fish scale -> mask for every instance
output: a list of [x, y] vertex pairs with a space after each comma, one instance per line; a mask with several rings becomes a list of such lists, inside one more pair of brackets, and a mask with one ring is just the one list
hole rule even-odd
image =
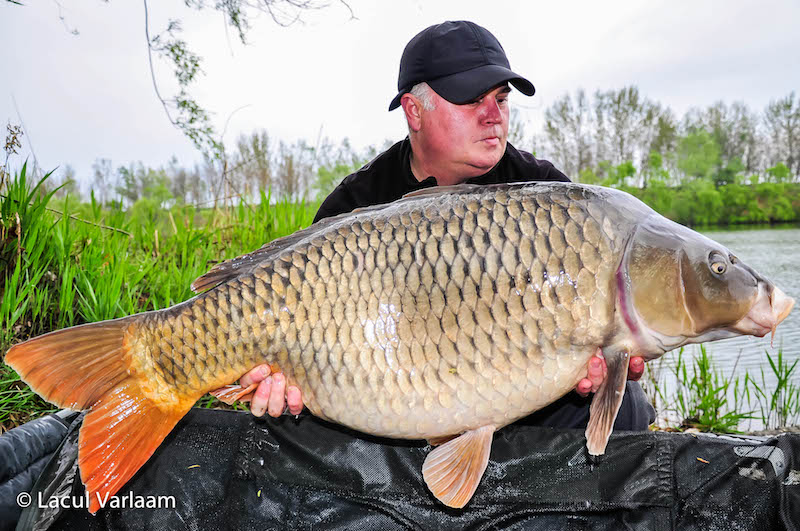
[[603, 211], [599, 219], [588, 210], [586, 196], [556, 198], [520, 190], [497, 190], [414, 202], [335, 225], [309, 239], [298, 242], [243, 275], [147, 321], [135, 340], [158, 348], [140, 351], [140, 372], [154, 375], [156, 396], [163, 400], [175, 391], [199, 393], [214, 389], [263, 361], [277, 366], [303, 391], [305, 405], [316, 415], [374, 435], [408, 438], [440, 437], [487, 424], [502, 426], [554, 400], [576, 384], [594, 350], [611, 328], [614, 300], [611, 278], [620, 248]]

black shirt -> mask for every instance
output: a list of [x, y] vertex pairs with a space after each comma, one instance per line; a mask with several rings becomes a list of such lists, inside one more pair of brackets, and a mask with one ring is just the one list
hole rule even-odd
[[[345, 177], [322, 204], [315, 217], [315, 222], [330, 216], [348, 212], [360, 207], [392, 202], [413, 191], [438, 185], [435, 177], [430, 177], [419, 183], [411, 171], [411, 141], [407, 138], [398, 142], [356, 172]], [[531, 154], [519, 151], [509, 143], [503, 156], [496, 166], [484, 175], [468, 179], [467, 184], [491, 184], [532, 181], [559, 181], [570, 182], [569, 178], [547, 161], [535, 159]]]

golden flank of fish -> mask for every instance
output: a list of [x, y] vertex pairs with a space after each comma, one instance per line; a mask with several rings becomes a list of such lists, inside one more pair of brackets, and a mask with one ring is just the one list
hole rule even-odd
[[415, 193], [394, 203], [328, 219], [239, 258], [219, 264], [192, 285], [201, 294], [172, 308], [50, 333], [12, 347], [5, 359], [39, 395], [63, 408], [88, 409], [79, 437], [79, 471], [92, 500], [115, 493], [140, 467], [198, 398], [210, 392], [229, 402], [253, 391], [229, 384], [256, 365], [266, 362], [285, 372], [289, 383], [300, 387], [306, 405], [315, 415], [373, 435], [441, 442], [426, 458], [421, 472], [432, 493], [446, 505], [462, 508], [471, 498], [486, 467], [494, 431], [550, 403], [570, 391], [587, 372], [588, 361], [602, 348], [609, 375], [594, 397], [586, 437], [590, 454], [603, 454], [623, 395], [630, 355], [653, 359], [680, 345], [744, 334], [764, 336], [786, 317], [795, 302], [719, 244], [662, 217], [630, 195], [611, 189], [565, 183], [516, 185], [440, 187]]

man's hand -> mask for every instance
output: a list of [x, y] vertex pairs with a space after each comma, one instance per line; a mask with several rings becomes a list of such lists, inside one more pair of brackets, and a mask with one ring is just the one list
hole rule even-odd
[[287, 388], [285, 375], [280, 372], [273, 373], [268, 365], [261, 365], [254, 368], [240, 378], [239, 383], [243, 388], [255, 383], [259, 384], [255, 392], [239, 400], [251, 402], [250, 408], [253, 415], [260, 418], [267, 411], [271, 417], [279, 417], [284, 411], [287, 404], [291, 414], [296, 415], [302, 411], [303, 405], [301, 391], [295, 385]]
[[[598, 348], [598, 353], [589, 361], [587, 377], [581, 380], [574, 390], [580, 395], [585, 397], [592, 393], [596, 392], [607, 376], [607, 370], [605, 360]], [[638, 381], [642, 377], [644, 370], [644, 358], [636, 356], [629, 359], [628, 380]]]

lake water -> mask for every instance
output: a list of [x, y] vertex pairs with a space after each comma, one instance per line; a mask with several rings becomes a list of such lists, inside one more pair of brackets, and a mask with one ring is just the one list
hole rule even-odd
[[[700, 231], [708, 237], [728, 247], [737, 257], [770, 280], [789, 296], [800, 301], [800, 225], [799, 226], [759, 227], [728, 230]], [[800, 302], [798, 302], [786, 320], [778, 327], [774, 340], [774, 347], [770, 347], [770, 337], [758, 338], [748, 336], [728, 339], [706, 344], [716, 366], [727, 376], [739, 376], [743, 378], [746, 370], [761, 383], [761, 368], [763, 368], [766, 384], [774, 389], [776, 381], [768, 362], [766, 352], [776, 359], [779, 348], [783, 349], [783, 357], [791, 362], [800, 358]], [[665, 355], [661, 370], [656, 373], [668, 390], [674, 389], [675, 379], [668, 367], [674, 365], [678, 353], [674, 351]], [[745, 421], [740, 429], [763, 429], [758, 421]], [[692, 345], [685, 348], [684, 357], [698, 354], [700, 348]], [[793, 376], [797, 385], [800, 385], [800, 362]]]

